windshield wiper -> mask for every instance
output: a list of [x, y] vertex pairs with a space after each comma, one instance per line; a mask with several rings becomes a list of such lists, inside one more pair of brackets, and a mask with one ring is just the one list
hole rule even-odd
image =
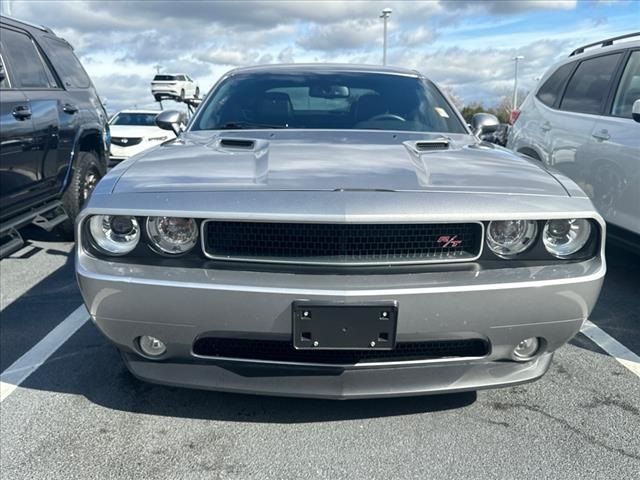
[[272, 124], [256, 123], [241, 121], [235, 122], [228, 122], [223, 126], [218, 128], [222, 130], [241, 129], [279, 129], [288, 128], [288, 125], [276, 125]]

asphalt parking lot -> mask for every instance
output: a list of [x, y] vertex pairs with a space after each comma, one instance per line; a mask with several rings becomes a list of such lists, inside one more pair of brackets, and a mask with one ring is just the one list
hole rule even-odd
[[[343, 402], [255, 397], [168, 388], [139, 382], [126, 371], [115, 349], [103, 339], [91, 323], [82, 321], [79, 329], [0, 403], [0, 478], [9, 479], [165, 478], [169, 479], [234, 478], [282, 479], [287, 478], [637, 478], [640, 466], [640, 378], [581, 334], [556, 354], [550, 372], [538, 382], [511, 388], [441, 396]], [[0, 370], [4, 373], [82, 304], [73, 273], [72, 244], [33, 228], [25, 232], [30, 244], [1, 262]], [[601, 297], [590, 321], [635, 353], [640, 355], [640, 259], [610, 244], [608, 251], [609, 270]]]

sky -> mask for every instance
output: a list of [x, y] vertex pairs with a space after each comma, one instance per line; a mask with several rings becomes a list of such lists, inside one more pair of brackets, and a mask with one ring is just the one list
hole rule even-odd
[[158, 107], [150, 93], [150, 82], [159, 64], [165, 73], [185, 73], [197, 80], [202, 91], [208, 91], [221, 75], [238, 66], [268, 63], [326, 62], [378, 64], [382, 62], [383, 23], [379, 16], [384, 7], [392, 8], [388, 38], [388, 64], [416, 69], [459, 97], [464, 104], [479, 102], [492, 107], [513, 90], [514, 66], [513, 57], [521, 55], [519, 81], [524, 90], [531, 89], [548, 68], [579, 46], [606, 38], [640, 30], [640, 0], [577, 0], [555, 1], [536, 0], [332, 1], [176, 1], [60, 1], [2, 0], [3, 14], [47, 26], [71, 43], [111, 112], [124, 108]]

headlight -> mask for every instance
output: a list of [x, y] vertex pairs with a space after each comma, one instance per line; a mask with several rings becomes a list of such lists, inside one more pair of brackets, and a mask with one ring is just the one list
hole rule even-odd
[[591, 233], [591, 226], [589, 221], [585, 219], [562, 219], [560, 220], [549, 220], [545, 225], [542, 236], [544, 245], [548, 252], [557, 257], [562, 258], [572, 255], [582, 249], [589, 240]]
[[537, 222], [529, 220], [509, 220], [507, 221], [493, 221], [489, 223], [486, 235], [488, 245], [492, 252], [501, 257], [509, 257], [526, 251], [535, 241], [537, 232]]
[[198, 230], [196, 221], [192, 218], [168, 217], [149, 217], [146, 224], [146, 228], [149, 239], [154, 247], [161, 252], [167, 254], [174, 255], [186, 253], [196, 245], [198, 237]]
[[90, 218], [89, 223], [89, 229], [94, 245], [105, 254], [118, 256], [126, 254], [132, 251], [138, 244], [140, 237], [140, 227], [135, 217], [129, 216], [95, 215]]

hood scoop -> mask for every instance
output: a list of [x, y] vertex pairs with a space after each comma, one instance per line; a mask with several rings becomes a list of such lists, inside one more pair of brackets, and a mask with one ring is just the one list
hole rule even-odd
[[444, 137], [431, 140], [425, 140], [415, 141], [414, 146], [415, 150], [419, 152], [423, 152], [443, 150], [448, 150], [450, 146], [450, 139]]
[[251, 139], [231, 138], [221, 138], [218, 143], [219, 147], [229, 149], [253, 150], [256, 145], [256, 141]]

